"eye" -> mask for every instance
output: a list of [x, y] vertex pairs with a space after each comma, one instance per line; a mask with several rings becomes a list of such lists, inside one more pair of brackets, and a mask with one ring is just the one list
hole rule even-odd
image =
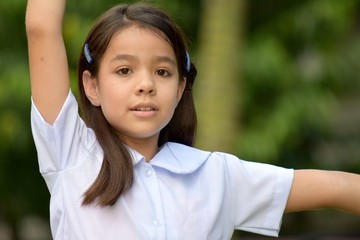
[[122, 75], [128, 75], [132, 73], [132, 70], [128, 68], [122, 68], [116, 72], [119, 74]]
[[170, 72], [164, 69], [160, 69], [156, 71], [156, 74], [160, 76], [165, 77], [171, 76]]

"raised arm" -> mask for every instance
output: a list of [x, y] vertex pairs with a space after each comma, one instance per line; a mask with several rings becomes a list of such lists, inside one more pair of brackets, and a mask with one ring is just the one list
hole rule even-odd
[[28, 0], [26, 15], [26, 27], [28, 42], [29, 58], [31, 85], [33, 101], [47, 123], [53, 124], [68, 94], [70, 86], [68, 66], [66, 52], [62, 35], [62, 25], [66, 2], [66, 0]]
[[290, 194], [286, 209], [286, 212], [291, 212], [323, 208], [335, 208], [360, 215], [360, 175], [342, 172], [334, 171], [310, 170], [296, 170], [293, 185]]

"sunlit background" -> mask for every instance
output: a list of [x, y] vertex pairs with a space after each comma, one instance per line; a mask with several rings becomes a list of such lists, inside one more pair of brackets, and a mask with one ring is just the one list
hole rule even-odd
[[[327, 0], [156, 0], [150, 1], [170, 13], [188, 36], [188, 47], [192, 60], [197, 64], [199, 73], [194, 89], [199, 120], [197, 140], [197, 146], [204, 149], [230, 152], [246, 160], [270, 163], [291, 168], [315, 168], [347, 171], [360, 173], [360, 1], [354, 0], [333, 1]], [[0, 1], [0, 240], [51, 240], [48, 220], [49, 216], [49, 194], [38, 170], [36, 152], [30, 130], [30, 91], [24, 19], [26, 0]], [[360, 239], [360, 217], [334, 210], [322, 210], [285, 215], [280, 235], [282, 239], [324, 239], [335, 236], [339, 239]], [[68, 51], [73, 88], [76, 93], [76, 63], [82, 42], [91, 25], [102, 12], [120, 2], [111, 0], [71, 0], [68, 4], [64, 25], [64, 36]], [[268, 239], [242, 232], [235, 232], [233, 239], [243, 238]]]

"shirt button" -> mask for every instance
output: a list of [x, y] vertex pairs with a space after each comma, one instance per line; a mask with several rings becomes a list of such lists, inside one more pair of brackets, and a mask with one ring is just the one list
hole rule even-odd
[[153, 224], [157, 227], [160, 227], [161, 225], [160, 221], [158, 220], [154, 220]]
[[152, 175], [152, 170], [151, 169], [147, 169], [145, 172], [145, 174], [148, 178], [149, 177]]

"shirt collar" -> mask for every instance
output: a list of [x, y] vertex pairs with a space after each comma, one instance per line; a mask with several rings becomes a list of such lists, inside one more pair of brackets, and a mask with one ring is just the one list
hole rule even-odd
[[134, 166], [141, 162], [141, 161], [145, 161], [145, 157], [141, 154], [127, 145], [124, 144], [124, 145], [127, 149], [129, 151], [131, 158], [132, 156], [133, 164]]
[[[191, 173], [195, 171], [207, 160], [211, 153], [206, 151], [198, 150], [198, 149], [181, 144], [170, 142], [165, 144], [149, 163], [153, 166], [159, 167], [167, 170], [177, 174], [187, 174]], [[144, 156], [129, 147], [129, 151], [133, 158], [134, 166], [145, 159]]]

